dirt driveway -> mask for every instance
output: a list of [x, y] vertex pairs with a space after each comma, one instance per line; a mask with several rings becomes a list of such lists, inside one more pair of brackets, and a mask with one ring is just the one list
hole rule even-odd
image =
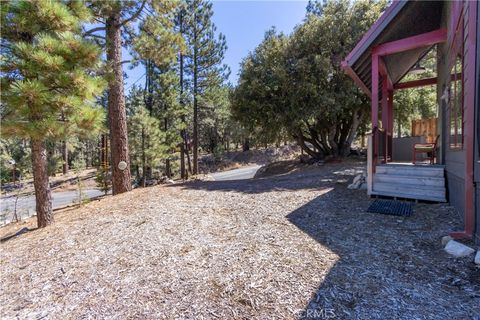
[[304, 317], [323, 319], [473, 319], [480, 314], [480, 272], [470, 259], [455, 260], [444, 254], [439, 239], [456, 227], [458, 219], [449, 206], [418, 204], [412, 217], [402, 218], [365, 213], [369, 201], [364, 191], [348, 190], [346, 186], [356, 172], [364, 167], [363, 163], [348, 162], [343, 164], [332, 164], [275, 177], [241, 181], [203, 181], [165, 187], [153, 187], [91, 203], [82, 208], [57, 215], [55, 226], [22, 235], [1, 245], [1, 314], [3, 318], [88, 319], [294, 319]]

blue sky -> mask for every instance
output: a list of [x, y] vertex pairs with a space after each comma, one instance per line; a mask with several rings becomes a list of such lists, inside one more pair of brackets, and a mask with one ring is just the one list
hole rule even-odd
[[[231, 70], [229, 81], [236, 84], [238, 78], [239, 64], [243, 58], [261, 42], [265, 33], [270, 27], [275, 26], [277, 30], [289, 34], [297, 24], [301, 23], [305, 15], [305, 10], [308, 0], [284, 1], [238, 1], [222, 0], [220, 1], [213, 1], [213, 6], [214, 12], [213, 21], [217, 27], [217, 32], [225, 33], [228, 49], [225, 55], [224, 63], [230, 66]], [[143, 85], [144, 81], [143, 75], [144, 71], [142, 67], [138, 67], [133, 70], [124, 69], [128, 76], [126, 83], [126, 92], [136, 80], [138, 84]]]

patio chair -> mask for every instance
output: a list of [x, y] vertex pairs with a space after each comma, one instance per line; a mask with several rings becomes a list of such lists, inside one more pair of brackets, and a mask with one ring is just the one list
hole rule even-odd
[[434, 160], [436, 156], [437, 146], [440, 135], [437, 135], [437, 136], [434, 143], [418, 143], [414, 144], [413, 149], [413, 162], [411, 163], [415, 164], [416, 160], [417, 153], [427, 153], [427, 155], [430, 159], [430, 164], [434, 164]]

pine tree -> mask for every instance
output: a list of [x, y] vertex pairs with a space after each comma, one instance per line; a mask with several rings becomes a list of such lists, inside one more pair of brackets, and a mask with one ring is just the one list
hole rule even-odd
[[200, 101], [207, 91], [215, 87], [219, 87], [228, 75], [228, 67], [222, 64], [223, 57], [227, 48], [225, 36], [220, 33], [217, 39], [215, 35], [216, 28], [212, 21], [213, 12], [212, 3], [204, 0], [186, 0], [186, 8], [185, 12], [183, 34], [187, 44], [188, 50], [186, 57], [186, 70], [190, 76], [191, 84], [191, 91], [193, 98], [193, 175], [198, 173], [199, 122], [199, 108]]
[[172, 174], [171, 162], [174, 158], [174, 154], [178, 146], [182, 144], [182, 139], [178, 132], [182, 132], [185, 128], [185, 123], [184, 119], [187, 111], [184, 106], [178, 99], [179, 85], [178, 75], [175, 70], [170, 69], [166, 66], [162, 68], [158, 68], [157, 80], [158, 86], [156, 91], [155, 100], [154, 111], [153, 115], [161, 121], [161, 129], [165, 136], [163, 143], [166, 149], [167, 153], [165, 157], [165, 175], [170, 178]]
[[65, 139], [64, 133], [77, 134], [98, 129], [103, 116], [102, 110], [94, 106], [94, 99], [103, 89], [103, 79], [90, 75], [98, 65], [100, 53], [96, 45], [84, 41], [80, 36], [81, 24], [89, 18], [89, 12], [81, 2], [35, 1], [12, 1], [1, 6], [2, 14], [2, 54], [3, 62], [1, 67], [2, 77], [2, 135], [31, 139], [32, 160], [38, 227], [45, 227], [53, 222], [51, 195], [47, 170], [47, 155], [46, 142]]
[[[108, 1], [99, 1], [93, 0], [87, 2], [88, 7], [92, 9], [96, 18], [96, 22], [101, 25], [85, 32], [83, 36], [100, 39], [100, 43], [105, 44], [106, 59], [110, 70], [108, 86], [108, 113], [110, 129], [112, 169], [112, 191], [114, 195], [132, 190], [131, 189], [131, 177], [129, 165], [122, 171], [117, 165], [123, 161], [129, 164], [129, 158], [128, 137], [124, 90], [122, 63], [122, 37], [126, 39], [123, 44], [128, 44], [131, 40], [133, 32], [130, 25], [139, 19], [145, 11], [147, 7], [147, 0], [137, 1], [112, 0]], [[104, 32], [104, 36], [100, 33]]]
[[[145, 108], [144, 101], [137, 99], [138, 95], [142, 93], [140, 89], [133, 88], [129, 97], [128, 102], [130, 110], [132, 110], [132, 114], [128, 119], [129, 138], [131, 149], [131, 163], [137, 170], [137, 178], [140, 182], [142, 186], [146, 186], [147, 174], [148, 168], [152, 168], [162, 159], [166, 157], [168, 150], [164, 143], [165, 137], [165, 133], [160, 130], [161, 125], [159, 120], [149, 114], [151, 113]], [[140, 177], [139, 167], [142, 171]]]
[[[131, 187], [130, 166], [123, 170], [118, 169], [118, 163], [122, 161], [129, 162], [126, 114], [123, 84], [122, 57], [122, 47], [129, 47], [133, 44], [135, 50], [140, 49], [158, 58], [166, 55], [168, 60], [168, 48], [166, 51], [158, 50], [159, 46], [154, 47], [155, 42], [166, 43], [175, 41], [169, 37], [169, 32], [159, 27], [168, 20], [168, 14], [174, 10], [177, 1], [169, 0], [144, 0], [140, 1], [124, 0], [98, 1], [90, 0], [87, 5], [95, 11], [96, 22], [102, 24], [85, 32], [85, 36], [92, 37], [99, 40], [105, 47], [107, 62], [111, 69], [111, 73], [108, 88], [108, 110], [110, 127], [112, 166], [112, 184], [113, 194], [129, 191]], [[144, 35], [136, 33], [132, 25], [137, 22], [154, 26], [149, 35], [154, 41], [145, 41]]]
[[[134, 43], [134, 49], [145, 67], [146, 71], [146, 80], [144, 94], [144, 104], [150, 115], [160, 120], [160, 129], [164, 134], [163, 144], [167, 150], [163, 158], [165, 162], [165, 175], [171, 177], [171, 161], [173, 153], [180, 142], [178, 133], [185, 127], [182, 120], [183, 110], [178, 98], [179, 82], [176, 72], [177, 53], [185, 50], [184, 42], [180, 33], [175, 30], [175, 17], [177, 5], [177, 1], [163, 1], [159, 2], [153, 2], [149, 14], [140, 26], [140, 32]], [[147, 172], [151, 172], [151, 168], [147, 168]]]

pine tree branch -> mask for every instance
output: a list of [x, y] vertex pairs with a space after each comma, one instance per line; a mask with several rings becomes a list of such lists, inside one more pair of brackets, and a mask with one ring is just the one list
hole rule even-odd
[[129, 18], [124, 20], [119, 23], [119, 27], [126, 25], [129, 22], [134, 20], [140, 15], [144, 8], [146, 4], [146, 0], [143, 0], [141, 5], [139, 9]]
[[92, 37], [104, 40], [105, 40], [107, 39], [103, 36], [98, 35], [94, 34], [91, 34], [87, 35], [83, 35], [86, 36]]
[[98, 31], [101, 31], [106, 30], [106, 27], [97, 27], [95, 28], [94, 28], [84, 32], [83, 36], [89, 36]]

